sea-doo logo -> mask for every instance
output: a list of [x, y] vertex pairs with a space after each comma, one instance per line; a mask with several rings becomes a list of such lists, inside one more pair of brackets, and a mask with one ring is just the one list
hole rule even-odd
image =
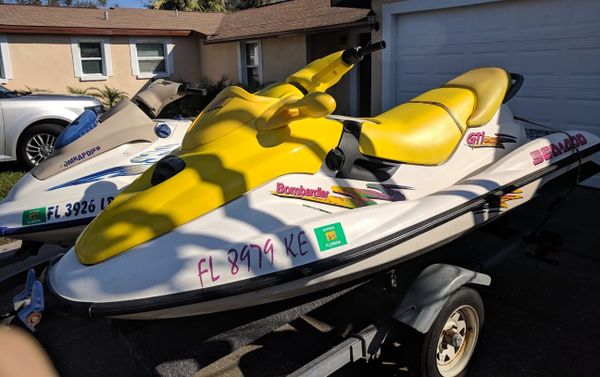
[[66, 167], [70, 166], [80, 161], [90, 157], [94, 155], [97, 152], [101, 150], [101, 146], [96, 146], [96, 147], [81, 153], [63, 162], [63, 166]]
[[561, 155], [564, 153], [572, 151], [578, 148], [587, 144], [587, 140], [584, 135], [579, 133], [573, 136], [564, 139], [564, 141], [557, 144], [551, 144], [530, 152], [530, 155], [533, 161], [533, 165], [537, 165], [545, 161], [551, 160], [553, 158]]

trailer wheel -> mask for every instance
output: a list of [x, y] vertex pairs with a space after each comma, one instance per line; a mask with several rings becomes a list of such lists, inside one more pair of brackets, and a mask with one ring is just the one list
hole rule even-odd
[[484, 318], [484, 308], [480, 295], [472, 288], [462, 287], [450, 296], [436, 318], [429, 331], [425, 334], [413, 334], [409, 345], [411, 354], [408, 361], [411, 374], [432, 377], [461, 377], [466, 375], [468, 366], [476, 346]]

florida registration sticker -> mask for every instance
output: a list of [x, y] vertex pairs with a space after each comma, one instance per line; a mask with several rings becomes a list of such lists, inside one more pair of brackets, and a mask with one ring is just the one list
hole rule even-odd
[[347, 244], [347, 242], [343, 228], [341, 223], [336, 223], [313, 229], [316, 236], [320, 251], [325, 251], [337, 247], [342, 246]]
[[23, 212], [22, 219], [22, 225], [30, 225], [35, 224], [42, 223], [46, 222], [46, 207], [31, 209]]

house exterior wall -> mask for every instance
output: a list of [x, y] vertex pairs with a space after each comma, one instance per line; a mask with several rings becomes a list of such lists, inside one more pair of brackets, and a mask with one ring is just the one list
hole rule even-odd
[[239, 42], [231, 42], [212, 44], [206, 44], [199, 40], [200, 61], [200, 71], [202, 76], [214, 82], [218, 81], [221, 77], [225, 76], [234, 82], [240, 81], [239, 74], [239, 51]]
[[267, 84], [270, 83], [284, 80], [288, 76], [303, 67], [307, 64], [307, 58], [306, 35], [288, 36], [286, 37], [262, 39], [261, 43], [263, 67], [263, 83]]
[[[112, 65], [112, 75], [105, 80], [83, 81], [76, 77], [73, 62], [71, 46], [71, 37], [67, 35], [52, 35], [8, 34], [7, 38], [13, 70], [13, 79], [9, 80], [5, 86], [10, 89], [15, 90], [25, 89], [27, 85], [32, 88], [47, 89], [55, 93], [65, 93], [67, 86], [81, 88], [110, 86], [124, 91], [131, 97], [150, 80], [138, 78], [132, 74], [132, 68], [129, 37], [124, 36], [108, 37]], [[200, 77], [200, 67], [198, 63], [199, 49], [196, 36], [176, 37], [169, 38], [174, 46], [172, 51], [173, 57], [173, 72], [169, 78], [173, 79], [181, 79], [192, 82], [197, 81]]]

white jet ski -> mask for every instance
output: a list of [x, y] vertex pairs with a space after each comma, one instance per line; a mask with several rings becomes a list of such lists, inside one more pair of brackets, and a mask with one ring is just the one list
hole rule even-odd
[[0, 204], [0, 231], [2, 236], [18, 239], [33, 243], [53, 243], [71, 246], [83, 228], [112, 201], [114, 197], [154, 163], [180, 146], [184, 135], [192, 122], [187, 119], [154, 119], [166, 105], [188, 94], [202, 94], [205, 90], [189, 88], [184, 84], [163, 80], [156, 80], [130, 100], [124, 99], [99, 117], [92, 110], [86, 110], [61, 133], [56, 142], [53, 155], [41, 163], [19, 180]]
[[502, 215], [530, 200], [542, 186], [568, 172], [576, 172], [580, 179], [599, 170], [600, 138], [585, 131], [558, 132], [530, 141], [506, 104], [519, 88], [523, 78], [494, 67], [476, 68], [377, 116], [365, 119], [330, 116], [336, 106], [333, 98], [324, 93], [367, 54], [385, 46], [381, 42], [366, 48], [352, 48], [317, 60], [281, 82], [252, 94], [238, 87], [225, 88], [194, 121], [179, 150], [165, 157], [124, 190], [84, 231], [73, 248], [51, 266], [46, 281], [55, 300], [66, 313], [139, 319], [189, 316], [253, 306], [302, 295], [361, 278], [385, 270], [428, 251]]

